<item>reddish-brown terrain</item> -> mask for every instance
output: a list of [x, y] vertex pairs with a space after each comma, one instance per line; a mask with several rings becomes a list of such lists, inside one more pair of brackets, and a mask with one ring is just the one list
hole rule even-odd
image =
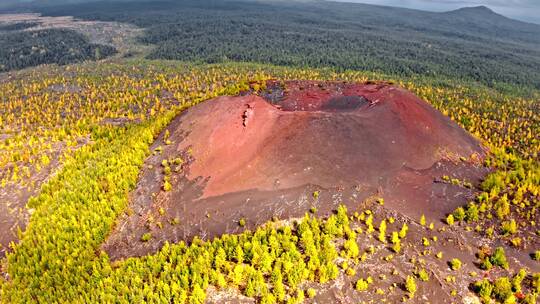
[[[235, 97], [220, 97], [194, 106], [177, 117], [153, 145], [154, 153], [149, 157], [141, 174], [137, 188], [131, 195], [131, 212], [122, 218], [104, 246], [113, 259], [157, 251], [165, 241], [189, 240], [196, 236], [208, 238], [245, 229], [237, 223], [245, 218], [247, 228], [252, 228], [275, 217], [283, 219], [301, 216], [315, 206], [319, 215], [326, 216], [341, 202], [354, 210], [367, 198], [380, 197], [385, 199], [385, 208], [416, 219], [421, 214], [438, 221], [447, 213], [471, 199], [474, 194], [469, 188], [443, 181], [441, 177], [445, 175], [476, 184], [488, 171], [479, 164], [485, 152], [480, 143], [448, 118], [410, 92], [389, 84], [324, 83], [301, 81], [281, 84], [269, 82], [266, 92]], [[172, 165], [171, 191], [163, 191], [163, 160], [172, 160], [179, 157], [185, 161], [180, 165]], [[153, 236], [148, 242], [141, 242], [141, 236], [147, 232]]]

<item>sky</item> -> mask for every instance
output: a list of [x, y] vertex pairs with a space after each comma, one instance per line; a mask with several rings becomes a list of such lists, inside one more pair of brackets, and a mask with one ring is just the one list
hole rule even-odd
[[447, 11], [463, 7], [484, 5], [492, 9], [493, 11], [511, 18], [540, 24], [540, 0], [336, 0], [343, 2], [354, 2], [403, 7], [417, 9], [432, 11]]

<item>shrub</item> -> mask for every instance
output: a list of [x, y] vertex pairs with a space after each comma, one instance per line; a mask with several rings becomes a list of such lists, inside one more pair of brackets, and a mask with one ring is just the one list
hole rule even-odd
[[536, 304], [537, 302], [537, 295], [533, 293], [530, 293], [529, 295], [528, 293], [522, 301], [522, 303], [527, 304]]
[[338, 222], [337, 218], [335, 215], [331, 215], [327, 220], [324, 226], [324, 232], [329, 235], [334, 236], [341, 236], [343, 233], [342, 229]]
[[246, 225], [246, 221], [245, 218], [241, 218], [238, 223], [240, 227], [244, 227]]
[[535, 251], [533, 255], [532, 254], [533, 260], [538, 261], [540, 261], [540, 250], [536, 250], [538, 251]]
[[399, 253], [401, 250], [401, 243], [399, 242], [397, 242], [392, 245], [392, 249], [395, 253]]
[[193, 291], [189, 298], [189, 303], [198, 304], [203, 304], [205, 301], [206, 297], [206, 293], [203, 288], [202, 288], [197, 284], [194, 285]]
[[510, 204], [508, 200], [506, 193], [505, 195], [500, 198], [495, 204], [494, 207], [495, 207], [495, 211], [499, 219], [503, 219], [510, 214]]
[[171, 175], [172, 171], [170, 166], [166, 166], [163, 170], [164, 175], [169, 176]]
[[504, 249], [501, 247], [497, 247], [494, 252], [490, 259], [491, 264], [496, 265], [494, 266], [499, 266], [505, 269], [508, 269], [509, 266], [505, 255]]
[[414, 295], [417, 290], [417, 288], [415, 280], [413, 276], [407, 276], [405, 284], [405, 289], [408, 291], [411, 298], [415, 296]]
[[405, 223], [404, 223], [398, 234], [401, 239], [405, 238], [407, 234], [408, 230], [408, 225]]
[[455, 221], [454, 218], [453, 214], [449, 214], [446, 219], [446, 223], [449, 225], [453, 225]]
[[505, 302], [509, 297], [513, 296], [512, 285], [510, 281], [507, 277], [502, 277], [495, 280], [493, 290], [493, 294], [495, 298], [502, 302]]
[[465, 219], [465, 211], [461, 206], [454, 211], [453, 216], [457, 221], [461, 221]]
[[493, 290], [493, 286], [488, 279], [484, 279], [480, 281], [478, 281], [474, 284], [474, 288], [476, 292], [484, 302], [488, 302], [490, 300]]
[[418, 273], [418, 276], [420, 280], [425, 282], [429, 280], [429, 275], [425, 269], [421, 269]]
[[236, 262], [240, 264], [243, 263], [245, 255], [241, 245], [239, 243], [235, 248], [234, 252], [234, 256], [236, 260]]
[[360, 250], [357, 243], [355, 239], [350, 239], [345, 241], [344, 246], [347, 258], [356, 258], [359, 256]]
[[512, 220], [503, 222], [502, 225], [502, 231], [504, 235], [506, 235], [515, 234], [517, 231], [517, 224], [515, 220], [513, 218]]
[[367, 291], [368, 287], [369, 289], [369, 285], [368, 281], [361, 278], [356, 282], [355, 289], [358, 291]]
[[522, 282], [527, 275], [527, 274], [526, 270], [522, 268], [519, 271], [512, 279], [513, 290], [516, 292], [521, 292], [522, 288], [521, 287]]
[[391, 243], [394, 244], [399, 243], [400, 241], [399, 235], [398, 232], [394, 231], [393, 233], [392, 231], [391, 239]]
[[375, 231], [373, 224], [373, 217], [370, 213], [365, 220], [365, 223], [367, 226], [366, 232], [369, 234]]
[[149, 241], [152, 237], [151, 233], [146, 233], [142, 235], [141, 240], [141, 241], [145, 242]]
[[485, 230], [485, 233], [488, 238], [492, 238], [494, 233], [494, 229], [493, 227], [489, 227], [489, 228]]
[[532, 287], [534, 288], [534, 292], [536, 293], [540, 293], [540, 273], [536, 273], [533, 275], [532, 282]]
[[520, 247], [522, 243], [521, 241], [522, 241], [520, 237], [514, 237], [516, 238], [512, 238], [510, 242], [511, 242], [512, 246], [516, 247], [516, 248]]
[[172, 190], [172, 186], [169, 181], [165, 181], [163, 185], [163, 190], [166, 191], [170, 191]]
[[379, 235], [378, 239], [383, 243], [386, 243], [386, 227], [387, 229], [386, 221], [384, 220], [382, 220], [379, 227]]
[[450, 264], [451, 269], [454, 270], [458, 270], [462, 267], [462, 263], [459, 259], [455, 258], [453, 259], [449, 262]]
[[489, 258], [484, 258], [486, 259], [483, 259], [481, 263], [480, 268], [486, 270], [490, 270], [493, 266], [493, 265], [490, 260]]
[[478, 221], [479, 217], [479, 213], [478, 208], [475, 203], [470, 203], [467, 209], [465, 216], [467, 222], [471, 222]]
[[426, 224], [426, 219], [423, 213], [420, 218], [420, 224], [421, 226], [425, 226]]

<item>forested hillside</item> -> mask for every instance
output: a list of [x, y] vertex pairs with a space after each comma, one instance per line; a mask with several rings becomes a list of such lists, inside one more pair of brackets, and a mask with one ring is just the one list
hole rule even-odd
[[88, 60], [101, 59], [113, 54], [117, 51], [111, 46], [90, 43], [83, 35], [75, 31], [66, 29], [49, 29], [33, 31], [21, 31], [17, 30], [29, 25], [20, 23], [9, 26], [0, 27], [0, 72], [19, 69], [48, 63], [67, 64]]
[[332, 67], [342, 71], [346, 69], [380, 71], [391, 74], [407, 76], [416, 74], [476, 80], [489, 85], [499, 87], [509, 83], [536, 88], [540, 88], [540, 26], [512, 20], [497, 14], [484, 7], [470, 8], [444, 13], [435, 13], [404, 9], [359, 4], [324, 2], [288, 2], [194, 1], [188, 0], [171, 2], [138, 2], [128, 5], [116, 2], [100, 2], [66, 6], [46, 7], [37, 10], [45, 14], [55, 16], [70, 15], [91, 20], [109, 20], [133, 23], [147, 29], [141, 41], [156, 47], [147, 57], [154, 59], [172, 59], [203, 62], [248, 61], [286, 65], [318, 67]]
[[14, 23], [0, 24], [0, 31], [12, 31], [23, 30], [37, 26], [39, 24], [36, 22], [18, 22]]

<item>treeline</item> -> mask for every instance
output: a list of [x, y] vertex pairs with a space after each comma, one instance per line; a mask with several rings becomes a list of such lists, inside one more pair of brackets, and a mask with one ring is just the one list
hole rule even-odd
[[377, 71], [400, 76], [422, 75], [439, 76], [478, 81], [491, 86], [498, 86], [502, 83], [540, 88], [540, 26], [510, 20], [485, 9], [462, 10], [450, 13], [434, 13], [357, 4], [322, 2], [298, 3], [272, 3], [200, 0], [171, 2], [142, 2], [123, 4], [103, 2], [40, 9], [42, 13], [53, 15], [69, 15], [92, 20], [107, 20], [133, 23], [147, 29], [142, 42], [156, 46], [149, 57], [153, 59], [170, 59], [206, 62], [242, 61], [268, 63], [287, 66], [330, 67], [340, 70], [347, 69]]
[[66, 29], [45, 29], [34, 31], [20, 31], [0, 32], [0, 72], [25, 68], [39, 65], [56, 63], [61, 65], [79, 62], [86, 60], [91, 60], [102, 59], [116, 53], [115, 47], [90, 43], [83, 35], [75, 31]]
[[18, 22], [16, 23], [0, 24], [0, 31], [11, 31], [22, 30], [34, 27], [40, 24], [37, 22]]

